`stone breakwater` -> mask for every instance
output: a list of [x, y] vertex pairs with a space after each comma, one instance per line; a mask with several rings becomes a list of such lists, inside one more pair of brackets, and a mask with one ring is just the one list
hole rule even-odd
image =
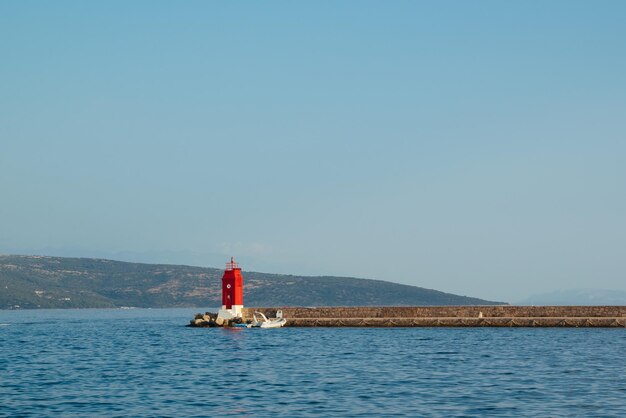
[[283, 317], [287, 319], [286, 327], [622, 327], [626, 327], [626, 306], [515, 306], [502, 305], [498, 306], [423, 306], [401, 307], [278, 307], [243, 308], [243, 317], [230, 321], [219, 318], [213, 313], [197, 314], [188, 326], [197, 327], [231, 326], [237, 323], [249, 323], [255, 312], [262, 312], [269, 318], [275, 317], [278, 310], [282, 310]]
[[397, 307], [326, 307], [308, 308], [294, 307], [272, 308], [243, 308], [244, 321], [257, 311], [262, 312], [269, 317], [274, 317], [278, 309], [282, 310], [284, 316], [287, 320], [286, 327], [626, 327], [626, 306], [505, 306], [429, 306]]

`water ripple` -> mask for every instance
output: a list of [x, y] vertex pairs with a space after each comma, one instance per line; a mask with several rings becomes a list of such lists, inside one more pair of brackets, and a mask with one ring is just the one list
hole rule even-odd
[[235, 330], [213, 329], [192, 329], [183, 327], [196, 310], [88, 310], [84, 311], [44, 311], [0, 312], [0, 322], [13, 325], [0, 327], [0, 416], [107, 416], [173, 416], [595, 416], [626, 416], [626, 336], [624, 329], [502, 329], [498, 328], [324, 329]]

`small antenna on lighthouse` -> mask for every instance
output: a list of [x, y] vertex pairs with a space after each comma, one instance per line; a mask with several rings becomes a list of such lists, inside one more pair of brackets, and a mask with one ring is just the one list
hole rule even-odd
[[238, 262], [237, 264], [234, 260], [234, 257], [231, 256], [231, 258], [230, 262], [227, 262], [226, 265], [226, 269], [229, 270], [238, 269], [239, 267]]

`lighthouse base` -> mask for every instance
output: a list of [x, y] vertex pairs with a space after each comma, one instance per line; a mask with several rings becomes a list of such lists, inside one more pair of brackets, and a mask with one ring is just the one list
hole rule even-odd
[[225, 318], [223, 319], [228, 319], [241, 318], [242, 316], [243, 305], [233, 305], [232, 308], [228, 309], [224, 305], [220, 308], [218, 312], [218, 317]]

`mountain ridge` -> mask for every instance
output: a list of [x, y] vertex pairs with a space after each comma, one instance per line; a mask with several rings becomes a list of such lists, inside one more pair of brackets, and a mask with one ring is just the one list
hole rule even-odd
[[[138, 263], [97, 258], [79, 258], [19, 255], [0, 255], [0, 309], [29, 308], [111, 308], [128, 306], [151, 308], [221, 306], [221, 283], [222, 269], [182, 265]], [[494, 305], [505, 303], [441, 292], [436, 290], [373, 279], [330, 276], [307, 276], [244, 271], [244, 303], [248, 306], [327, 306]]]
[[558, 306], [567, 306], [572, 305], [585, 306], [614, 305], [612, 306], [626, 305], [626, 291], [622, 290], [612, 289], [584, 288], [575, 288], [571, 289], [561, 289], [543, 293], [535, 294], [515, 303], [515, 305], [530, 305], [543, 306], [547, 305]]

